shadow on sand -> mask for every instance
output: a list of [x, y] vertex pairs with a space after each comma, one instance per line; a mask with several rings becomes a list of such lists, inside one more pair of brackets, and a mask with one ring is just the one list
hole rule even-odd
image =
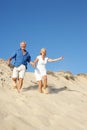
[[[51, 94], [56, 93], [56, 94], [62, 91], [68, 90], [67, 89], [67, 87], [65, 86], [61, 88], [55, 88], [52, 86], [48, 86], [48, 90], [49, 94]], [[23, 92], [25, 92], [31, 90], [37, 90], [38, 92], [38, 85], [34, 85], [32, 86], [28, 86], [30, 87], [23, 88]]]
[[52, 86], [48, 86], [49, 92], [51, 94], [56, 93], [56, 94], [63, 91], [67, 90], [67, 87], [65, 86], [61, 88], [55, 88]]
[[23, 88], [24, 93], [26, 91], [33, 90], [37, 90], [38, 89], [38, 85], [32, 85], [34, 86], [29, 86], [25, 88]]

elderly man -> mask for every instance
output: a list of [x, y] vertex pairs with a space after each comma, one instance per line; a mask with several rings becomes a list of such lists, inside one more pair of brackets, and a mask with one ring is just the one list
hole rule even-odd
[[[25, 72], [27, 68], [27, 63], [31, 63], [29, 64], [33, 65], [33, 62], [31, 62], [31, 57], [27, 50], [25, 49], [26, 47], [26, 42], [24, 41], [23, 40], [20, 44], [20, 49], [19, 49], [16, 51], [15, 52], [8, 60], [7, 63], [9, 66], [12, 59], [15, 59], [13, 73], [12, 75], [13, 85], [15, 89], [16, 87], [19, 93], [21, 88], [22, 88], [24, 76]], [[18, 83], [17, 85], [17, 81], [18, 79]]]

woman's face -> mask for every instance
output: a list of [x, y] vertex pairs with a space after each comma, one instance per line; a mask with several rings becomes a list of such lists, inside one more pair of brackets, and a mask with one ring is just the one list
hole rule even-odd
[[46, 50], [42, 50], [41, 53], [41, 55], [45, 56], [46, 54]]

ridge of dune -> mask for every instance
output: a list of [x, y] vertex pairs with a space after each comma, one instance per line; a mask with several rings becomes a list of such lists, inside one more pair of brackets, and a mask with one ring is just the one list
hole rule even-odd
[[0, 130], [49, 130], [78, 130], [86, 130], [87, 128], [87, 74], [80, 74], [74, 75], [69, 71], [63, 71], [55, 72], [49, 71], [47, 72], [48, 76], [48, 86], [49, 94], [42, 94], [38, 92], [37, 84], [35, 80], [35, 77], [33, 72], [26, 72], [24, 80], [24, 82], [22, 90], [20, 94], [15, 90], [12, 87], [12, 82], [11, 77], [13, 66], [9, 66], [7, 65], [5, 60], [4, 59], [0, 59]]

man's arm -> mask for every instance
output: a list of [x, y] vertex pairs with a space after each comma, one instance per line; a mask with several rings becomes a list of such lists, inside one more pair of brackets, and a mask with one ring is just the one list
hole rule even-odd
[[35, 67], [37, 62], [38, 62], [38, 58], [37, 58], [32, 62], [29, 63], [34, 67]]
[[7, 60], [7, 64], [10, 65], [10, 63], [12, 59], [13, 58], [10, 58]]

